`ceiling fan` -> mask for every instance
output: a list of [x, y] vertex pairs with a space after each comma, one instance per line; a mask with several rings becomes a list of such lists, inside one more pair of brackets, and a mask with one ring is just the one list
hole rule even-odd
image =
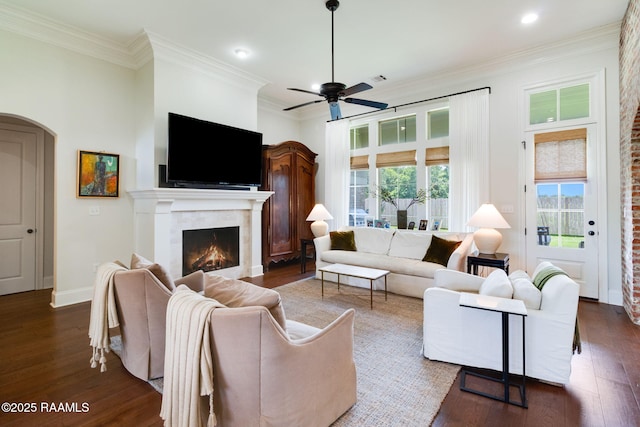
[[334, 22], [333, 15], [339, 6], [339, 0], [327, 0], [326, 5], [327, 9], [331, 11], [331, 19], [332, 27], [331, 31], [332, 43], [332, 81], [321, 85], [319, 92], [315, 92], [296, 88], [287, 88], [290, 90], [307, 93], [323, 97], [324, 99], [312, 101], [308, 102], [284, 109], [284, 111], [288, 111], [309, 105], [325, 101], [326, 100], [329, 104], [332, 121], [342, 118], [338, 101], [366, 106], [379, 109], [386, 109], [389, 104], [350, 97], [349, 96], [372, 88], [372, 86], [364, 82], [348, 87], [344, 84], [335, 81], [334, 72]]

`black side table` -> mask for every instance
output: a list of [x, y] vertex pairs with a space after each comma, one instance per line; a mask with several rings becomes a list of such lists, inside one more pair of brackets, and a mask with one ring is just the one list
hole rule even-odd
[[477, 275], [478, 273], [478, 266], [485, 266], [503, 269], [509, 275], [509, 254], [504, 253], [486, 254], [480, 253], [476, 255], [467, 257], [467, 273]]
[[[315, 259], [315, 247], [313, 239], [308, 239], [300, 238], [301, 248], [301, 254], [300, 258], [301, 268], [301, 273], [306, 273], [306, 263], [308, 259]], [[310, 245], [312, 249], [312, 255], [308, 257], [307, 250], [307, 246]]]

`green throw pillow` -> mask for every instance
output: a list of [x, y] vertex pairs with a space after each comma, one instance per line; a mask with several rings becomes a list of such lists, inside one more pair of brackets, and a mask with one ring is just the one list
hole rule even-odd
[[353, 231], [331, 231], [330, 234], [331, 246], [331, 250], [335, 250], [356, 251], [355, 239]]
[[437, 263], [446, 266], [451, 255], [458, 247], [461, 243], [461, 241], [454, 241], [441, 238], [433, 235], [430, 245], [422, 261]]

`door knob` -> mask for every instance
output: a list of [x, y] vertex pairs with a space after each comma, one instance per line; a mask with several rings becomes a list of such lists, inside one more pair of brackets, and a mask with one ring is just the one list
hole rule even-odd
[[29, 229], [28, 228], [27, 233], [31, 234], [35, 231], [33, 229]]
[[593, 231], [589, 231], [588, 234], [590, 236], [594, 236], [595, 234], [595, 232]]
[[587, 222], [589, 223], [588, 224], [592, 226], [595, 225], [595, 221], [591, 220]]

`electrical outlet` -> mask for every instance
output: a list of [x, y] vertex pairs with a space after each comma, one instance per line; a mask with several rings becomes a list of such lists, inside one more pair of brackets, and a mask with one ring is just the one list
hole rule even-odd
[[100, 263], [94, 263], [93, 266], [93, 272], [97, 272], [97, 271], [99, 264]]
[[100, 207], [98, 206], [91, 206], [89, 209], [89, 214], [92, 215], [100, 215]]

